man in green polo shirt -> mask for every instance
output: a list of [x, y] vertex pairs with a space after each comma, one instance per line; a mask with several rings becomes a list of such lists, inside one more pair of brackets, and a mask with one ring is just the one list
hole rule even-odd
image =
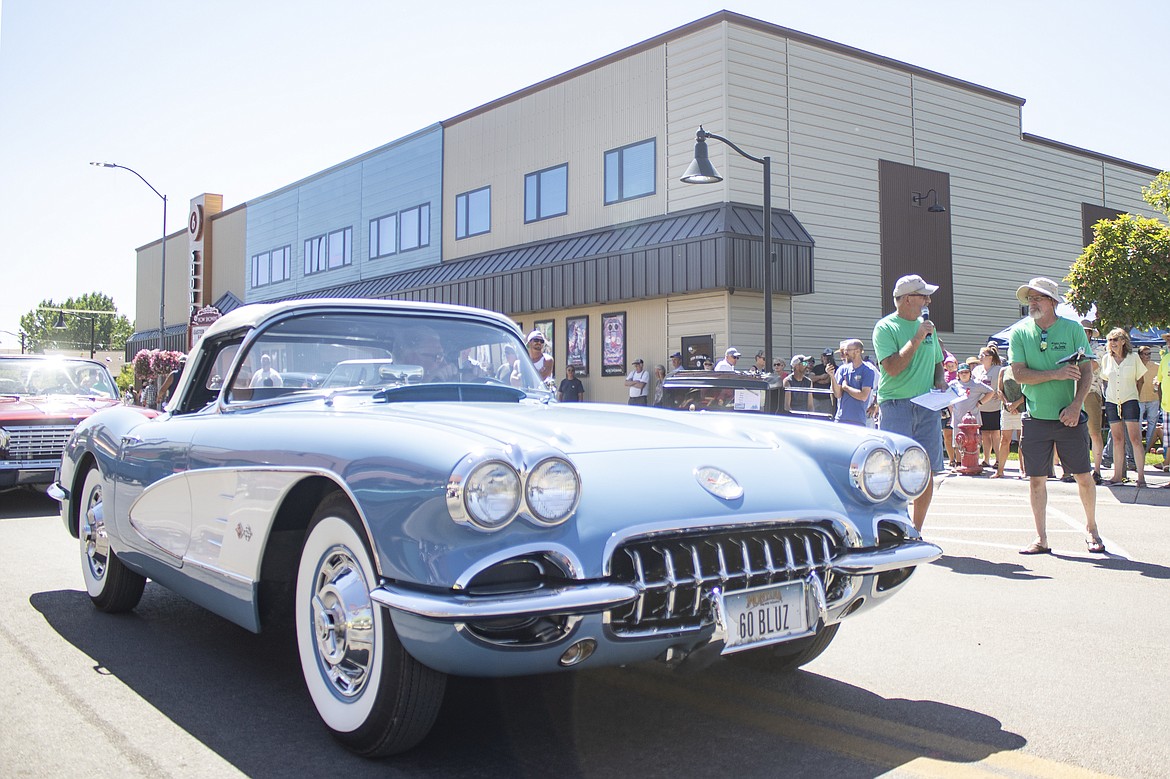
[[[933, 472], [943, 471], [943, 450], [940, 412], [923, 407], [911, 400], [935, 388], [946, 388], [942, 367], [943, 353], [933, 325], [922, 313], [939, 287], [928, 283], [919, 275], [908, 275], [897, 280], [893, 292], [895, 311], [877, 322], [872, 337], [877, 361], [882, 368], [877, 387], [881, 429], [910, 437], [925, 449]], [[933, 492], [933, 478], [928, 480], [926, 491], [912, 502], [912, 522], [918, 530], [922, 529]]]
[[[1022, 555], [1051, 553], [1046, 534], [1047, 479], [1052, 475], [1053, 449], [1059, 454], [1064, 471], [1074, 476], [1086, 517], [1087, 547], [1090, 552], [1105, 553], [1105, 548], [1098, 533], [1095, 516], [1095, 487], [1089, 455], [1088, 416], [1081, 411], [1092, 384], [1091, 347], [1081, 323], [1056, 315], [1060, 291], [1056, 281], [1038, 276], [1017, 289], [1017, 299], [1028, 308], [1029, 318], [1013, 327], [1009, 336], [1009, 358], [1013, 374], [1027, 399], [1027, 412], [1024, 416], [1020, 452], [1030, 485], [1030, 500], [1037, 532], [1036, 541], [1019, 551]], [[1085, 357], [1078, 362], [1064, 360], [1079, 353]]]

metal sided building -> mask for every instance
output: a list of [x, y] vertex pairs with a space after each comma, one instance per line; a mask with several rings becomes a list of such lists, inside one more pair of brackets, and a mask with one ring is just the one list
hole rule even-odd
[[[504, 311], [524, 327], [550, 330], [558, 378], [563, 375], [571, 330], [576, 357], [585, 359], [587, 400], [623, 401], [622, 378], [634, 358], [665, 364], [668, 353], [691, 346], [721, 353], [729, 345], [750, 356], [763, 346], [762, 168], [718, 142], [707, 145], [722, 182], [701, 187], [679, 181], [693, 157], [698, 127], [727, 138], [752, 155], [772, 157], [773, 323], [775, 357], [819, 351], [851, 336], [868, 341], [874, 322], [890, 310], [893, 279], [913, 271], [942, 286], [931, 312], [949, 349], [965, 357], [1020, 314], [1013, 290], [1033, 275], [1063, 279], [1098, 219], [1125, 211], [1153, 216], [1139, 192], [1159, 170], [1020, 132], [1022, 98], [738, 14], [719, 12], [473, 109], [245, 204], [243, 255], [230, 259], [217, 253], [215, 278], [237, 273], [231, 292], [246, 302], [317, 296], [363, 296], [463, 303]], [[157, 243], [140, 249], [139, 326], [149, 328], [151, 292], [142, 293], [144, 258]]]

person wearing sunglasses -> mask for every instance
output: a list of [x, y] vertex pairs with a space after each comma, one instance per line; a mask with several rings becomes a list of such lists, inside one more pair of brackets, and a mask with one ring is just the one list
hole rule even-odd
[[528, 356], [537, 370], [542, 381], [546, 381], [552, 378], [554, 362], [552, 356], [544, 352], [545, 342], [543, 331], [536, 329], [529, 333], [527, 340]]
[[1089, 435], [1087, 417], [1081, 409], [1092, 384], [1091, 346], [1080, 322], [1058, 316], [1059, 288], [1054, 280], [1037, 276], [1017, 289], [1016, 297], [1028, 310], [1029, 317], [1013, 327], [1009, 336], [1009, 360], [1014, 378], [1022, 386], [1027, 411], [1022, 421], [1021, 456], [1029, 481], [1030, 499], [1037, 536], [1033, 542], [1019, 551], [1028, 555], [1051, 553], [1046, 531], [1047, 480], [1053, 473], [1053, 452], [1058, 453], [1064, 470], [1074, 476], [1086, 519], [1086, 543], [1089, 553], [1105, 553], [1105, 548], [1097, 529], [1095, 486], [1089, 456]]

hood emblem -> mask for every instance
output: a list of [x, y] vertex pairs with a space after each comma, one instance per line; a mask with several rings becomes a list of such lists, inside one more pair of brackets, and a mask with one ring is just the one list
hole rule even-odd
[[712, 495], [725, 500], [737, 500], [743, 496], [743, 489], [731, 475], [720, 469], [710, 466], [697, 467], [694, 473], [696, 479], [701, 486]]

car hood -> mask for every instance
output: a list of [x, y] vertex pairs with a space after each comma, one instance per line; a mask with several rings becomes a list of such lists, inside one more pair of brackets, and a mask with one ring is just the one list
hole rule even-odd
[[811, 439], [855, 440], [850, 449], [867, 434], [864, 430], [755, 415], [706, 412], [685, 412], [599, 404], [399, 403], [380, 406], [363, 406], [361, 412], [379, 416], [394, 416], [484, 444], [499, 443], [528, 447], [539, 445], [555, 447], [570, 455], [593, 453], [701, 448], [784, 449], [793, 447], [792, 437], [800, 438], [802, 450]]
[[65, 419], [82, 419], [99, 410], [118, 404], [116, 399], [91, 396], [59, 395], [40, 395], [36, 396], [0, 396], [0, 420], [9, 421], [18, 420]]

